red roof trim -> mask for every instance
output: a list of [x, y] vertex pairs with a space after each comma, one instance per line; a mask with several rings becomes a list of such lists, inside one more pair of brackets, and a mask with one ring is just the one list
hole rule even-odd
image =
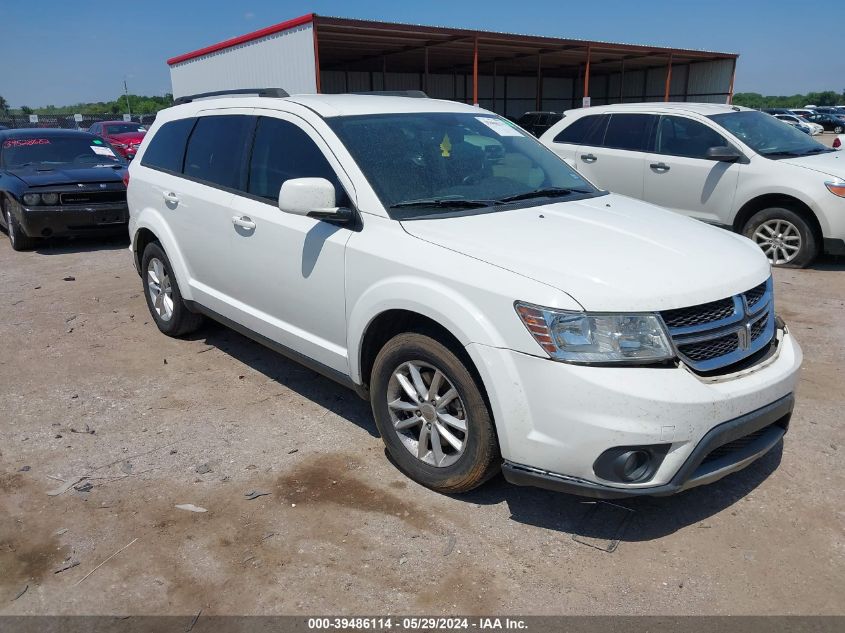
[[209, 46], [198, 50], [173, 57], [166, 61], [169, 66], [228, 48], [251, 41], [276, 33], [309, 23], [313, 22], [316, 14], [310, 13], [299, 17], [268, 27]]

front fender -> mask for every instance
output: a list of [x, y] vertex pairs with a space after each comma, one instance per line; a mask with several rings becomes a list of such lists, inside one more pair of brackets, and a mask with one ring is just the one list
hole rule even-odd
[[366, 330], [378, 315], [388, 310], [404, 310], [420, 314], [443, 326], [464, 346], [476, 342], [497, 347], [504, 347], [504, 341], [484, 311], [465, 296], [435, 280], [409, 276], [398, 276], [383, 280], [367, 289], [355, 302], [348, 316], [348, 344], [351, 379], [357, 384], [361, 384], [361, 347]]
[[184, 300], [193, 300], [191, 287], [189, 281], [191, 277], [190, 270], [174, 236], [168, 224], [157, 210], [153, 208], [146, 208], [132, 217], [130, 232], [132, 239], [132, 253], [135, 261], [140, 262], [143, 253], [137, 253], [138, 236], [141, 230], [146, 229], [154, 234], [167, 255], [180, 292]]

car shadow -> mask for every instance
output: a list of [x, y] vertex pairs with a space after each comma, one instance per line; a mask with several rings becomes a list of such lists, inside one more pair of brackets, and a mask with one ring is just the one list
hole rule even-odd
[[[688, 527], [708, 528], [707, 519], [727, 509], [753, 491], [777, 469], [782, 457], [782, 442], [767, 454], [743, 470], [712, 484], [696, 488], [668, 497], [638, 497], [597, 503], [594, 499], [529, 487], [520, 487], [508, 483], [499, 474], [478, 489], [450, 497], [468, 504], [495, 505], [506, 503], [513, 521], [581, 538], [625, 542], [651, 541]], [[361, 428], [374, 437], [379, 437], [369, 404], [352, 391], [218, 323], [211, 321], [186, 339], [201, 341], [229, 355], [270, 379]], [[595, 511], [597, 507], [624, 514], [624, 525], [620, 526], [617, 516], [605, 517], [603, 513]]]
[[845, 256], [824, 255], [819, 257], [815, 262], [808, 267], [810, 270], [829, 271], [845, 271]]
[[709, 528], [707, 519], [727, 509], [754, 490], [777, 469], [782, 457], [782, 441], [764, 456], [744, 469], [712, 484], [695, 488], [667, 497], [636, 497], [598, 502], [600, 506], [615, 508], [627, 515], [622, 530], [611, 512], [606, 519], [595, 508], [598, 500], [534, 488], [515, 486], [507, 483], [502, 476], [498, 476], [483, 486], [456, 498], [483, 505], [506, 503], [513, 519], [518, 522], [582, 538], [626, 542], [648, 541], [660, 538], [694, 525], [703, 529]]
[[36, 247], [33, 251], [44, 255], [57, 255], [126, 249], [130, 244], [128, 236], [120, 235], [118, 236], [95, 237], [53, 238], [47, 238]]
[[358, 426], [374, 437], [379, 437], [368, 402], [364, 401], [353, 391], [218, 323], [209, 320], [200, 330], [186, 338], [190, 340], [200, 340], [222, 351], [272, 380]]

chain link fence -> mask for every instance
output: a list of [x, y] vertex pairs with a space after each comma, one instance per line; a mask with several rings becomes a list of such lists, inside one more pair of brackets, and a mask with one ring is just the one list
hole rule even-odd
[[[122, 120], [124, 115], [108, 114], [83, 114], [81, 121], [77, 121], [74, 114], [37, 114], [37, 121], [30, 119], [31, 115], [7, 115], [0, 113], [0, 125], [9, 128], [53, 128], [86, 130], [95, 122], [118, 120]], [[131, 121], [139, 124], [150, 125], [155, 118], [155, 114], [132, 115]]]

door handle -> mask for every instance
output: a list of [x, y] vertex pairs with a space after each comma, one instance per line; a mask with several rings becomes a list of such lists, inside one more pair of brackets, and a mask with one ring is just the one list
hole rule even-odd
[[666, 172], [670, 170], [670, 167], [666, 164], [662, 162], [657, 163], [651, 163], [650, 168], [656, 171], [661, 172]]
[[173, 192], [163, 192], [163, 197], [166, 202], [169, 202], [174, 204], [178, 204], [179, 198], [177, 194]]
[[246, 229], [256, 229], [256, 223], [246, 216], [237, 217], [239, 216], [232, 216], [232, 223], [236, 226]]
[[595, 155], [591, 154], [582, 154], [581, 156], [581, 160], [588, 163], [592, 163], [597, 161], [597, 157]]

